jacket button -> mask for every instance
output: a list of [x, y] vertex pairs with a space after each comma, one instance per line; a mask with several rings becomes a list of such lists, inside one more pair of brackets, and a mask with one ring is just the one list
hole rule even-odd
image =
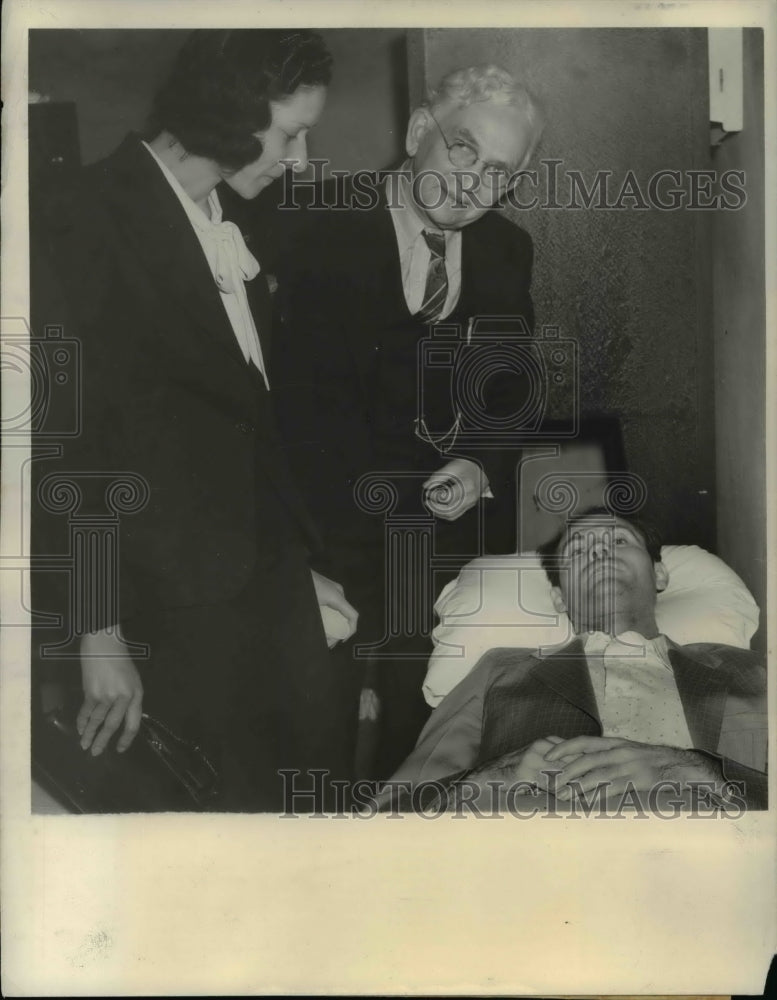
[[253, 432], [254, 428], [253, 425], [247, 422], [241, 422], [236, 425], [238, 430], [245, 434], [249, 434]]

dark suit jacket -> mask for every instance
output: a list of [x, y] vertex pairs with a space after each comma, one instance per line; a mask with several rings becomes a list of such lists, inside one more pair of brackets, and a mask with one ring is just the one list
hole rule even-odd
[[[46, 206], [38, 197], [31, 257], [32, 313], [35, 336], [41, 336], [47, 324], [63, 324], [65, 336], [79, 341], [82, 361], [80, 383], [83, 429], [78, 439], [62, 438], [62, 459], [36, 463], [40, 473], [138, 473], [148, 484], [149, 500], [142, 512], [122, 516], [120, 534], [120, 614], [123, 619], [143, 610], [217, 603], [236, 595], [248, 581], [262, 553], [277, 544], [314, 545], [315, 533], [289, 477], [263, 383], [242, 356], [202, 250], [183, 209], [138, 137], [130, 135], [111, 157], [84, 170], [73, 188]], [[246, 286], [266, 359], [270, 354], [270, 296], [262, 273]], [[66, 519], [51, 518], [35, 549], [51, 553], [67, 549]], [[94, 513], [105, 512], [103, 496], [89, 498]], [[90, 624], [106, 624], [111, 611], [102, 611]], [[38, 589], [39, 608], [47, 604], [46, 586]]]
[[[568, 739], [580, 735], [603, 735], [582, 644], [576, 639], [562, 650], [543, 659], [522, 649], [497, 649], [486, 654], [435, 710], [421, 734], [414, 751], [391, 779], [418, 783], [461, 775], [506, 753], [526, 747], [537, 739], [553, 735]], [[766, 808], [767, 725], [765, 669], [757, 653], [723, 645], [697, 644], [680, 647], [670, 642], [669, 652], [681, 701], [694, 747], [720, 760], [727, 780], [745, 782], [747, 804], [752, 808]]]
[[[310, 506], [327, 534], [348, 533], [358, 513], [353, 500], [353, 485], [362, 474], [392, 469], [430, 474], [455, 455], [473, 458], [485, 466], [494, 493], [506, 501], [504, 509], [513, 525], [515, 452], [507, 459], [496, 450], [457, 446], [450, 454], [442, 454], [414, 434], [420, 378], [424, 378], [425, 408], [445, 429], [452, 423], [449, 372], [427, 369], [419, 375], [419, 343], [430, 336], [429, 326], [408, 313], [403, 291], [398, 248], [393, 224], [382, 194], [378, 206], [371, 210], [310, 210], [291, 247], [278, 263], [277, 304], [284, 328], [273, 345], [273, 359], [278, 378], [279, 420], [300, 482]], [[523, 317], [529, 332], [533, 326], [533, 309], [529, 290], [533, 251], [529, 235], [493, 211], [462, 230], [462, 275], [460, 300], [445, 326], [457, 326], [463, 337], [473, 316]], [[495, 378], [488, 406], [517, 408], [515, 396], [525, 391], [525, 381], [511, 373], [506, 384]], [[419, 495], [422, 476], [399, 483], [400, 493]]]

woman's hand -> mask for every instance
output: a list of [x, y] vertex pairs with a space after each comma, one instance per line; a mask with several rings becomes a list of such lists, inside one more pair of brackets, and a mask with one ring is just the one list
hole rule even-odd
[[343, 587], [339, 584], [311, 569], [317, 599], [320, 609], [329, 608], [340, 613], [345, 620], [346, 626], [342, 633], [335, 636], [327, 635], [327, 641], [330, 649], [339, 641], [348, 639], [355, 633], [359, 616], [357, 610], [345, 599]]
[[124, 721], [123, 731], [117, 743], [117, 751], [122, 752], [128, 749], [137, 734], [141, 723], [143, 690], [140, 676], [122, 641], [113, 632], [103, 631], [83, 636], [81, 644], [81, 658], [84, 699], [76, 721], [82, 749], [90, 749], [93, 756], [101, 754], [112, 736]]

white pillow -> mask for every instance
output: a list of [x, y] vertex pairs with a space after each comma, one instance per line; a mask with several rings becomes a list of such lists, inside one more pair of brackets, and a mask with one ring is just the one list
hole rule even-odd
[[[535, 649], [562, 646], [574, 636], [568, 617], [553, 610], [549, 581], [536, 552], [524, 555], [491, 556], [474, 559], [441, 593], [435, 607], [440, 622], [433, 632], [434, 647], [423, 686], [425, 700], [433, 707], [466, 676], [485, 652], [498, 646]], [[745, 584], [722, 560], [697, 546], [663, 546], [661, 558], [669, 573], [668, 587], [657, 597], [656, 616], [659, 630], [679, 644], [711, 641], [747, 649], [758, 624], [759, 610]]]

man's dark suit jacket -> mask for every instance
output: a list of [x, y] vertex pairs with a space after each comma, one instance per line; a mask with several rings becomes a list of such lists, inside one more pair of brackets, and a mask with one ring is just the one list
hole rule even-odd
[[[442, 454], [414, 434], [420, 376], [424, 379], [425, 409], [445, 429], [452, 423], [448, 372], [427, 370], [419, 376], [419, 343], [430, 336], [430, 326], [408, 312], [403, 290], [398, 247], [392, 220], [382, 192], [378, 205], [370, 210], [311, 210], [293, 245], [278, 263], [277, 307], [284, 324], [273, 345], [273, 360], [278, 379], [279, 420], [311, 512], [335, 547], [341, 537], [353, 538], [359, 516], [352, 490], [360, 475], [391, 469], [418, 473], [413, 479], [397, 480], [401, 497], [420, 497], [422, 480], [455, 456], [472, 457], [484, 465], [494, 493], [499, 499], [511, 529], [514, 524], [514, 477], [516, 454], [506, 458], [496, 450], [454, 447], [450, 454]], [[494, 210], [462, 230], [461, 293], [457, 306], [445, 322], [464, 337], [471, 319], [478, 316], [523, 317], [529, 332], [534, 327], [530, 290], [533, 246], [528, 235]], [[502, 386], [496, 378], [493, 406], [506, 405], [510, 413], [520, 407], [515, 397], [525, 391], [525, 382], [511, 375]]]
[[[392, 777], [392, 781], [409, 781], [412, 785], [466, 775], [468, 771], [552, 734], [567, 739], [582, 735], [603, 735], [582, 643], [576, 639], [560, 651], [543, 658], [522, 649], [496, 649], [484, 655], [471, 673], [463, 679], [433, 712], [410, 756]], [[681, 647], [669, 642], [669, 655], [694, 748], [720, 760], [726, 780], [745, 783], [745, 798], [750, 808], [767, 808], [767, 745], [766, 672], [758, 653], [723, 645], [697, 644]]]
[[[59, 325], [80, 343], [82, 366], [79, 385], [83, 431], [77, 439], [62, 438], [63, 459], [38, 463], [41, 477], [50, 472], [132, 472], [145, 478], [151, 492], [145, 509], [120, 519], [120, 615], [125, 618], [144, 611], [218, 603], [239, 594], [256, 567], [258, 553], [289, 544], [302, 548], [315, 545], [315, 531], [292, 484], [262, 381], [241, 353], [201, 247], [185, 213], [155, 162], [136, 136], [129, 136], [111, 157], [84, 170], [74, 187], [46, 205], [36, 199], [31, 256], [33, 334], [41, 337], [47, 324]], [[270, 357], [270, 298], [264, 274], [245, 284], [266, 360]], [[41, 518], [52, 523], [37, 547], [50, 553], [68, 545], [64, 518]], [[41, 585], [39, 607], [45, 608], [49, 590]], [[93, 627], [108, 624], [105, 611], [91, 622]], [[102, 496], [95, 498], [95, 513], [104, 507]]]

